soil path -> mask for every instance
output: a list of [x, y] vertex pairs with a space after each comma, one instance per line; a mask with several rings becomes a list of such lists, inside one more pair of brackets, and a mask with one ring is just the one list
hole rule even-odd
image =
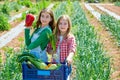
[[97, 33], [100, 37], [100, 43], [104, 44], [103, 45], [103, 47], [104, 49], [111, 58], [111, 63], [112, 71], [111, 69], [112, 73], [111, 71], [111, 76], [110, 76], [112, 80], [120, 80], [120, 48], [118, 48], [115, 42], [115, 41], [114, 37], [110, 35], [108, 30], [105, 29], [101, 23], [101, 22], [98, 21], [95, 17], [91, 17], [92, 15], [85, 7], [83, 3], [82, 6], [82, 7], [84, 10], [87, 18], [90, 23], [91, 24], [96, 28], [94, 29], [98, 32]]
[[0, 48], [2, 48], [4, 46], [14, 38], [19, 34], [21, 33], [19, 32], [22, 32], [24, 28], [24, 23], [25, 25], [24, 21], [22, 22], [14, 28], [13, 28], [8, 32], [0, 37]]
[[94, 5], [97, 7], [111, 16], [112, 16], [118, 20], [120, 20], [120, 16], [113, 12], [99, 5]]
[[103, 5], [101, 6], [111, 11], [112, 12], [113, 12], [120, 16], [120, 7], [112, 5]]

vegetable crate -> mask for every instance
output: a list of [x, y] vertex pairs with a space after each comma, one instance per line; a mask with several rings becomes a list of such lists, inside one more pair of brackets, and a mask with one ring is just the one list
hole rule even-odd
[[34, 67], [29, 68], [27, 64], [25, 63], [23, 63], [22, 66], [22, 73], [23, 71], [22, 76], [23, 76], [23, 80], [67, 80], [67, 79], [69, 72], [69, 68], [66, 64], [62, 64], [59, 69], [55, 70], [43, 70], [37, 69]]

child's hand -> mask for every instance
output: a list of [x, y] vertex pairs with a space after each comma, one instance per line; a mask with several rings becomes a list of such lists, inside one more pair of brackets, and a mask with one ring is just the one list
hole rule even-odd
[[66, 60], [68, 64], [69, 67], [72, 63], [73, 61], [73, 59], [74, 53], [72, 52], [70, 52]]
[[56, 52], [52, 50], [48, 50], [50, 51], [47, 53], [52, 54], [56, 54]]
[[66, 61], [67, 61], [68, 66], [70, 66], [72, 64], [73, 60], [68, 57], [67, 57]]
[[53, 54], [53, 57], [54, 59], [58, 59], [59, 56], [57, 54]]

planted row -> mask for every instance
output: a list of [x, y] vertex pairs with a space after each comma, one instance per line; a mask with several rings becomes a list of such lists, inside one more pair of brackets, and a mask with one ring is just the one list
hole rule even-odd
[[85, 14], [79, 4], [79, 2], [74, 2], [73, 5], [74, 6], [73, 13], [74, 13], [72, 18], [73, 24], [74, 27], [75, 25], [76, 30], [73, 31], [76, 31], [75, 36], [76, 34], [77, 48], [77, 55], [75, 59], [75, 63], [77, 68], [76, 71], [77, 75], [76, 73], [76, 80], [109, 80], [110, 74], [110, 62], [109, 58], [105, 56], [105, 53], [103, 49], [101, 44], [99, 42], [99, 38], [98, 38], [93, 26], [90, 25], [87, 20], [85, 16]]
[[120, 46], [120, 21], [119, 21], [108, 15], [101, 15], [101, 20], [104, 25], [105, 25], [106, 29], [108, 29], [112, 35], [116, 38], [118, 46]]

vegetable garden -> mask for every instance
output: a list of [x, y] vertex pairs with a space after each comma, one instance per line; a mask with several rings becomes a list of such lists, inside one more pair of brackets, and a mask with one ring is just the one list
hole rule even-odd
[[[98, 20], [93, 16], [92, 12], [88, 11], [84, 4], [88, 4], [93, 5], [95, 4], [88, 3], [84, 3], [81, 1], [68, 0], [66, 1], [57, 1], [51, 0], [47, 1], [43, 0], [42, 1], [36, 0], [24, 0], [26, 1], [19, 0], [15, 0], [11, 1], [1, 1], [0, 4], [0, 33], [0, 41], [5, 40], [1, 38], [10, 31], [14, 28], [19, 24], [23, 24], [22, 25], [17, 27], [24, 27], [24, 22], [26, 13], [31, 13], [37, 17], [38, 14], [41, 9], [47, 7], [51, 7], [54, 12], [55, 18], [56, 21], [60, 15], [64, 14], [68, 14], [70, 17], [72, 21], [72, 30], [71, 32], [75, 35], [77, 46], [77, 50], [74, 59], [72, 77], [71, 75], [71, 80], [119, 80], [120, 78], [120, 27], [120, 20], [116, 19], [114, 16], [110, 16], [110, 15], [104, 12], [100, 15], [100, 19]], [[22, 65], [17, 62], [17, 58], [18, 54], [21, 54], [24, 50], [24, 38], [23, 29], [25, 28], [22, 28], [18, 35], [15, 37], [9, 42], [4, 45], [0, 48], [0, 80], [22, 80], [22, 73], [21, 66]], [[119, 2], [114, 2], [116, 3], [110, 3], [114, 6], [118, 6], [120, 8]], [[21, 15], [22, 16], [16, 18], [12, 18], [16, 15], [20, 13]], [[36, 19], [33, 24], [33, 28], [35, 25]], [[96, 10], [94, 10], [98, 12], [100, 11]], [[119, 13], [117, 15], [120, 17]], [[101, 6], [103, 5], [98, 4]], [[92, 7], [92, 8], [96, 9], [93, 7]], [[16, 33], [15, 31], [14, 34]]]

